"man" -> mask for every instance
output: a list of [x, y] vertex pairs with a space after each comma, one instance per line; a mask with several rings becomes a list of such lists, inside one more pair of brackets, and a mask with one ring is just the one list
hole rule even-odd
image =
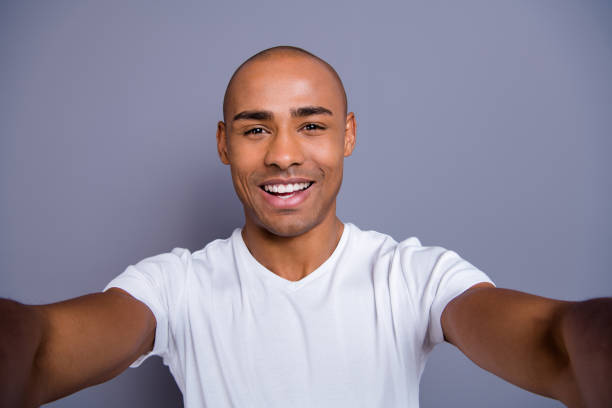
[[580, 303], [558, 301], [494, 287], [486, 275], [452, 252], [436, 247], [423, 247], [416, 238], [397, 243], [388, 236], [343, 223], [336, 217], [336, 197], [342, 181], [343, 159], [351, 154], [355, 144], [356, 126], [354, 113], [348, 113], [344, 87], [332, 66], [302, 49], [280, 46], [254, 55], [237, 69], [227, 88], [223, 108], [224, 120], [217, 125], [217, 145], [221, 161], [230, 166], [234, 187], [244, 207], [245, 225], [226, 240], [216, 240], [193, 254], [181, 249], [146, 259], [129, 268], [109, 284], [104, 292], [45, 306], [27, 306], [3, 300], [0, 324], [1, 406], [36, 406], [110, 379], [150, 355], [161, 355], [180, 387], [187, 407], [213, 406], [260, 407], [301, 406], [418, 407], [418, 381], [432, 347], [445, 339], [458, 347], [476, 364], [525, 389], [557, 399], [572, 407], [612, 407], [612, 392], [607, 386], [612, 370], [612, 299], [598, 299]]

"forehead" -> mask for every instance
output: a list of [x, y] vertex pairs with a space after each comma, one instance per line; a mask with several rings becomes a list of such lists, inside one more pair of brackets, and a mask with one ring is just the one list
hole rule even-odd
[[227, 113], [231, 114], [245, 110], [266, 110], [283, 114], [301, 106], [322, 106], [331, 110], [335, 115], [342, 113], [344, 104], [342, 89], [333, 73], [319, 61], [309, 58], [298, 56], [273, 56], [250, 62], [239, 71], [232, 82], [228, 100]]

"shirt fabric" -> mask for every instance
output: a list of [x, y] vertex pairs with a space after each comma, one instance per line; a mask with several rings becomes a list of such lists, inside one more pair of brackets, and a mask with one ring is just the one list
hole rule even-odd
[[453, 252], [439, 247], [423, 247], [416, 237], [397, 242], [387, 235], [372, 231], [364, 231], [347, 222], [336, 249], [320, 267], [299, 281], [289, 281], [266, 269], [249, 252], [238, 229], [227, 239], [214, 241], [196, 252], [176, 248], [170, 252], [145, 259], [129, 267], [104, 288], [119, 287], [144, 303], [153, 311], [157, 323], [153, 350], [132, 363], [133, 368], [152, 355], [161, 356], [177, 382], [187, 408], [208, 407], [418, 407], [420, 378], [428, 355], [434, 346], [443, 341], [440, 317], [448, 302], [474, 284], [491, 281], [486, 275]]

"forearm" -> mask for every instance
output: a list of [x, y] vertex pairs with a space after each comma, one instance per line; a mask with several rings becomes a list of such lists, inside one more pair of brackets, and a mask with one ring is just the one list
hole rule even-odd
[[38, 405], [38, 393], [36, 389], [35, 359], [42, 339], [44, 328], [44, 320], [36, 309], [7, 299], [0, 299], [0, 407], [25, 407]]
[[582, 399], [588, 407], [612, 407], [612, 389], [609, 384], [612, 377], [612, 298], [600, 298], [576, 303], [568, 308], [560, 322], [563, 339], [570, 363], [572, 372], [581, 394]]

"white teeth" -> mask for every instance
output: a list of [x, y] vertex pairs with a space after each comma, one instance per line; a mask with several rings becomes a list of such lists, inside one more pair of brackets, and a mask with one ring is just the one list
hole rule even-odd
[[265, 191], [269, 192], [282, 194], [287, 193], [292, 193], [298, 191], [303, 190], [310, 186], [311, 183], [306, 182], [306, 183], [282, 184], [273, 184], [275, 185], [268, 184], [263, 187]]

